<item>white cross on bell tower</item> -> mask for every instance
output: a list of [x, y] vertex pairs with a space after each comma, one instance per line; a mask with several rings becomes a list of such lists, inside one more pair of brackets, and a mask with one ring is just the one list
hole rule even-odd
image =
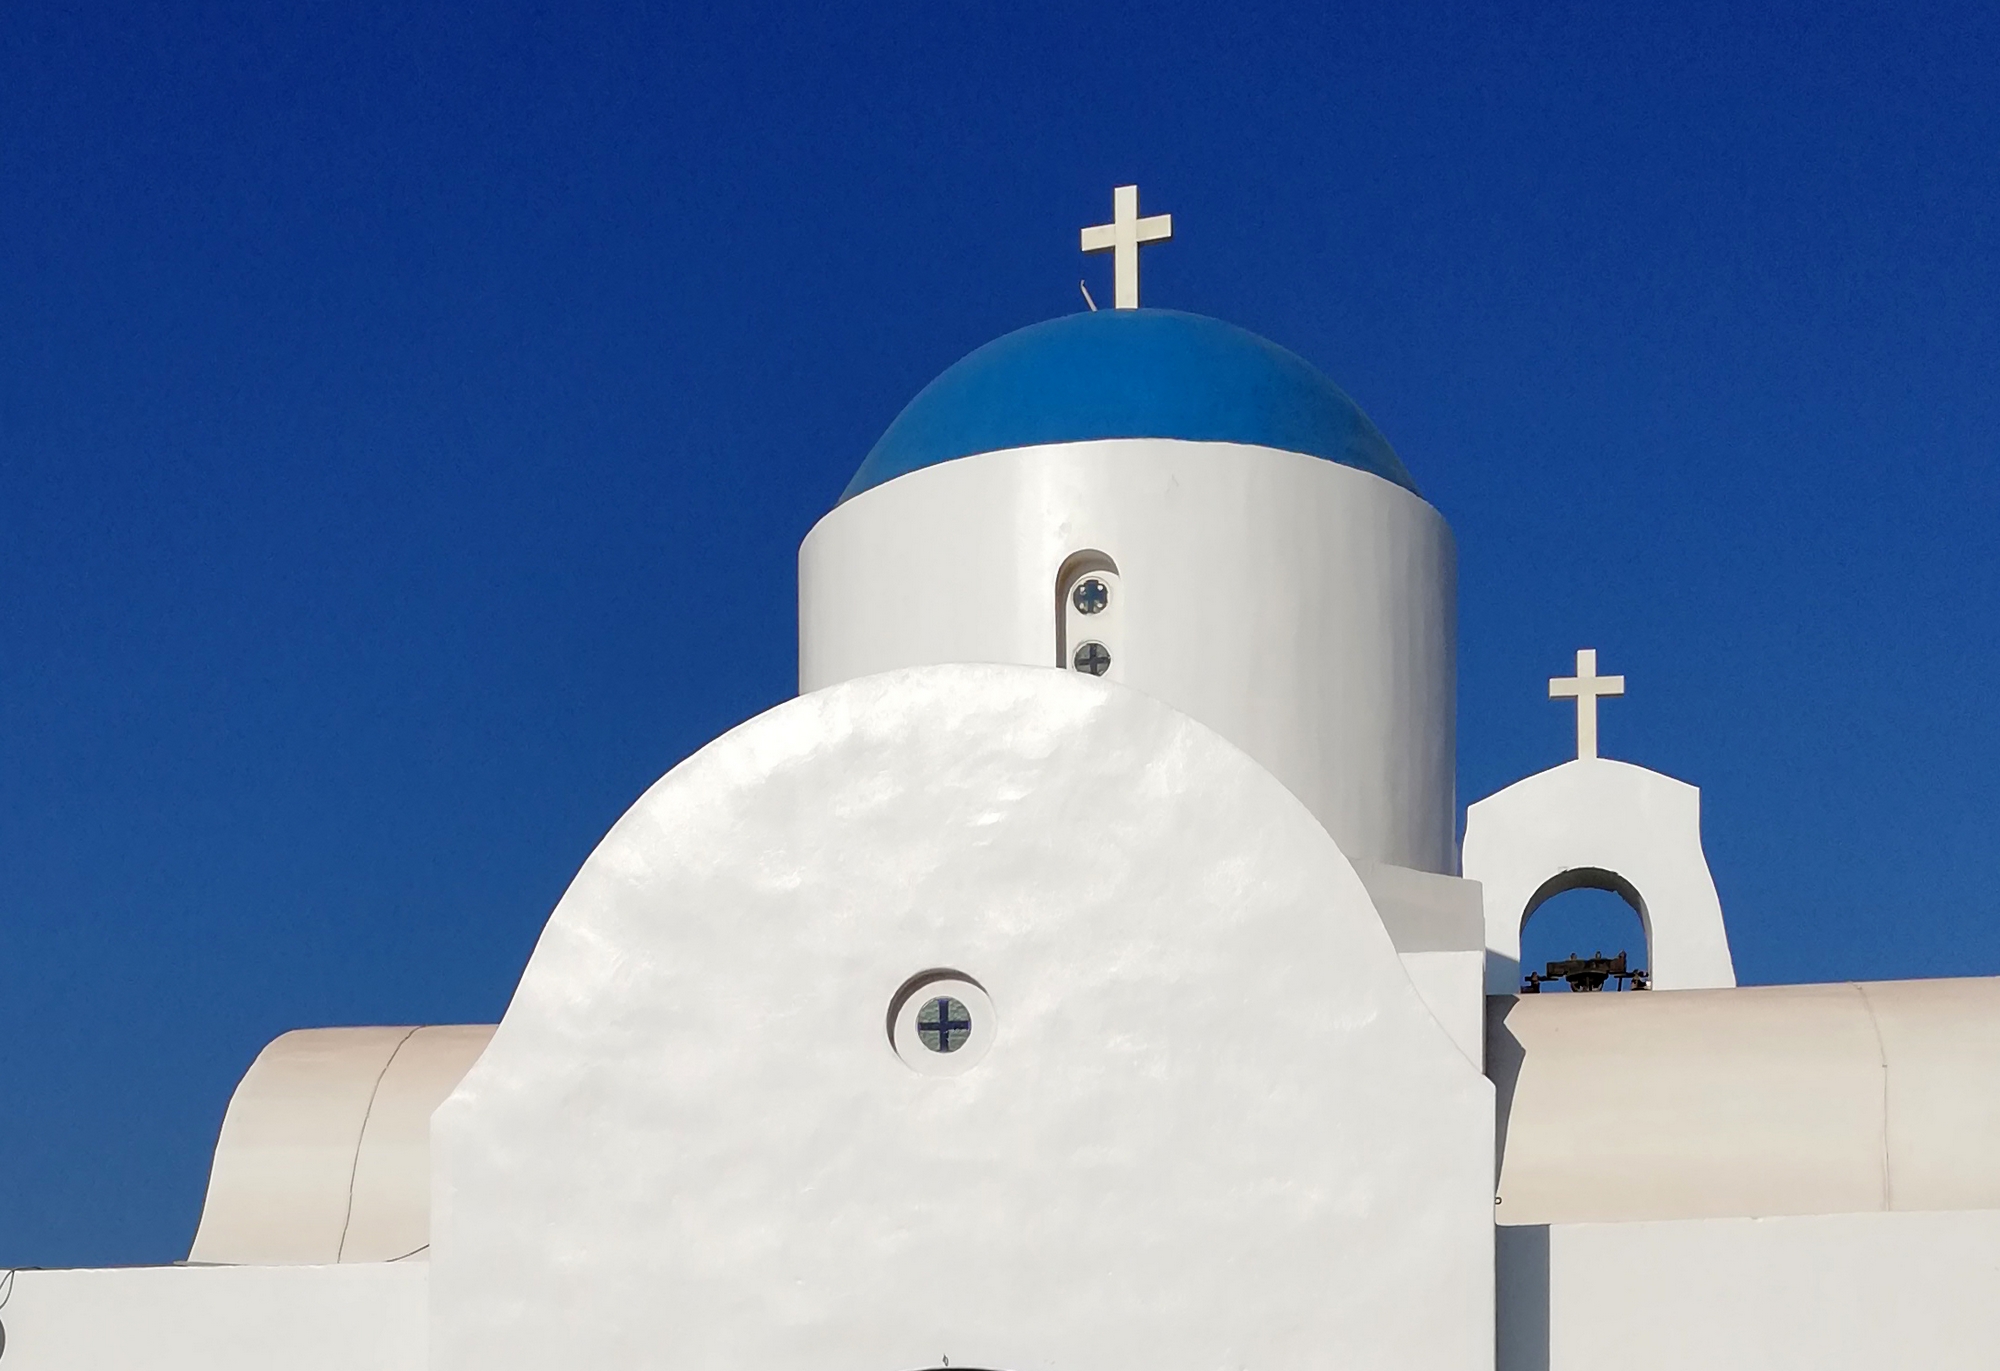
[[1596, 650], [1580, 648], [1576, 654], [1575, 676], [1567, 678], [1551, 678], [1549, 682], [1550, 699], [1574, 697], [1576, 701], [1577, 754], [1579, 759], [1594, 759], [1598, 756], [1597, 701], [1601, 696], [1620, 696], [1625, 692], [1623, 675], [1599, 677], [1596, 673]]
[[1138, 186], [1115, 187], [1113, 223], [1085, 228], [1081, 231], [1081, 250], [1086, 253], [1110, 250], [1114, 256], [1114, 307], [1118, 309], [1139, 309], [1139, 249], [1142, 244], [1170, 239], [1172, 230], [1170, 215], [1159, 215], [1141, 219], [1138, 210]]

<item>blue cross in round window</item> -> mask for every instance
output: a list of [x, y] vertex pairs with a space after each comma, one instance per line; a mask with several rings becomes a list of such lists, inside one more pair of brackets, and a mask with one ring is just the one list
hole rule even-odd
[[970, 1035], [972, 1024], [969, 1012], [960, 1000], [950, 997], [937, 997], [925, 1003], [917, 1017], [917, 1033], [922, 1044], [932, 1052], [949, 1053], [958, 1050]]
[[1108, 587], [1104, 581], [1096, 577], [1089, 577], [1077, 584], [1072, 595], [1072, 602], [1080, 614], [1089, 615], [1101, 612], [1108, 605]]

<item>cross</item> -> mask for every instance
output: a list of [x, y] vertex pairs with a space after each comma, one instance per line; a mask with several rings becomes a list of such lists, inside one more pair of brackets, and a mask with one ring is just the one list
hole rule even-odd
[[1106, 674], [1111, 663], [1110, 653], [1101, 643], [1090, 641], [1080, 645], [1074, 657], [1074, 665], [1078, 671], [1096, 677], [1101, 677]]
[[1576, 654], [1575, 676], [1567, 678], [1550, 678], [1548, 695], [1551, 699], [1574, 697], [1577, 702], [1577, 751], [1579, 759], [1593, 759], [1598, 756], [1597, 701], [1600, 696], [1620, 696], [1625, 692], [1623, 675], [1599, 677], [1596, 673], [1596, 650], [1580, 648]]
[[925, 1045], [935, 1051], [947, 1053], [957, 1050], [969, 1034], [972, 1024], [968, 1014], [955, 998], [939, 997], [926, 1006], [918, 1018], [919, 1033]]
[[1169, 239], [1172, 231], [1170, 214], [1139, 218], [1137, 185], [1115, 187], [1113, 223], [1083, 228], [1081, 235], [1081, 250], [1086, 253], [1111, 250], [1114, 257], [1114, 308], [1122, 310], [1139, 308], [1139, 249], [1141, 244]]

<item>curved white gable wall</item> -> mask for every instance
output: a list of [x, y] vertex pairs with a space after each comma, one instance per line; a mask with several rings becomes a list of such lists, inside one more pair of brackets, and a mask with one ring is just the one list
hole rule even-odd
[[1641, 899], [1653, 988], [1660, 990], [1731, 987], [1736, 983], [1719, 898], [1701, 847], [1698, 788], [1630, 763], [1592, 758], [1576, 760], [1524, 779], [1469, 807], [1463, 849], [1463, 875], [1482, 884], [1487, 933], [1488, 994], [1512, 994], [1519, 989], [1522, 930], [1538, 892], [1565, 873], [1600, 870], [1621, 878]]
[[[871, 677], [788, 701], [710, 744], [645, 793], [589, 857], [549, 922], [492, 1044], [433, 1120], [437, 1180], [431, 1350], [439, 1371], [566, 1367], [742, 1367], [770, 1371], [882, 1371], [942, 1365], [1057, 1371], [1085, 1368], [1491, 1368], [1493, 1092], [1414, 992], [1358, 875], [1294, 796], [1213, 732], [1132, 690], [1048, 671], [948, 665]], [[979, 983], [996, 1015], [988, 1052], [958, 1075], [913, 1071], [897, 1055], [887, 1015], [912, 976], [943, 967]]]
[[1029, 447], [963, 458], [900, 476], [841, 504], [817, 523], [800, 548], [800, 691], [890, 669], [952, 662], [1057, 665], [1057, 574], [1073, 553], [1099, 550], [1117, 567], [1121, 603], [1112, 677], [1190, 714], [1245, 750], [1299, 796], [1351, 858], [1455, 875], [1455, 549], [1446, 521], [1426, 501], [1385, 479], [1312, 456], [1232, 443], [1133, 438]]

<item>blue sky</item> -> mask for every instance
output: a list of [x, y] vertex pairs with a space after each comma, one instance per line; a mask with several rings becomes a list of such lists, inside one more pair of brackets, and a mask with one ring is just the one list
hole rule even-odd
[[1076, 229], [1108, 218], [1111, 186], [1135, 180], [1177, 236], [1146, 255], [1146, 300], [1240, 322], [1314, 360], [1368, 409], [1459, 537], [1462, 800], [1568, 756], [1571, 716], [1544, 688], [1587, 645], [1630, 691], [1603, 707], [1603, 750], [1701, 785], [1707, 847], [1746, 982], [2000, 973], [1991, 837], [2000, 805], [2000, 550], [2000, 20], [1991, 6], [1257, 6], [891, 4], [828, 6], [54, 5], [18, 0], [0, 9], [0, 1092], [0, 1264], [115, 1264], [185, 1256], [228, 1092], [262, 1044], [291, 1026], [493, 1020], [568, 878], [623, 807], [678, 758], [794, 689], [794, 549], [904, 401], [950, 361], [997, 334], [1109, 294], [1108, 262], [1077, 256]]

